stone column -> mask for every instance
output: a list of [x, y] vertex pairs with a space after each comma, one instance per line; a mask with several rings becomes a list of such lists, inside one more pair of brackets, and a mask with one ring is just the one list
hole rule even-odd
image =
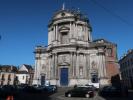
[[72, 27], [71, 26], [72, 26], [70, 21], [70, 29], [69, 34], [69, 39], [71, 39], [72, 35], [71, 37], [72, 31]]
[[74, 51], [73, 56], [73, 76], [76, 77], [76, 53]]
[[99, 69], [99, 76], [103, 78], [107, 77], [106, 76], [106, 72], [105, 61], [104, 54], [102, 53], [97, 54], [99, 55], [99, 66], [100, 64]]
[[100, 59], [99, 64], [100, 62], [99, 70], [100, 74], [99, 72], [100, 76], [99, 74], [100, 82], [99, 80], [100, 86], [101, 87], [109, 84], [106, 74], [105, 60], [104, 54], [105, 53], [101, 52], [99, 54], [99, 61]]
[[105, 60], [105, 56], [106, 55], [102, 54], [102, 60], [103, 72], [103, 76], [106, 77], [107, 77], [106, 74], [107, 76], [106, 71]]
[[90, 71], [90, 54], [88, 54], [87, 57], [87, 73], [89, 80], [91, 78]]
[[58, 42], [58, 25], [56, 25], [56, 39]]
[[70, 65], [71, 63], [70, 68], [71, 66], [70, 71], [71, 69], [70, 74], [71, 72], [70, 76], [73, 77], [73, 69], [74, 71], [73, 66], [73, 56], [71, 51], [70, 53]]
[[54, 33], [54, 29], [52, 25], [52, 30], [50, 36], [51, 45], [54, 39], [53, 38]]
[[77, 29], [78, 27], [76, 23], [76, 38], [78, 38], [78, 33]]
[[55, 42], [56, 38], [56, 28], [54, 24], [54, 30], [53, 39]]
[[48, 46], [50, 43], [50, 30], [48, 30]]
[[103, 71], [102, 73], [103, 68], [102, 63], [102, 58], [100, 53], [98, 54], [99, 62], [99, 78], [103, 77]]
[[87, 26], [85, 24], [85, 41], [88, 41], [88, 37]]
[[36, 74], [35, 79], [38, 85], [40, 84], [40, 78], [41, 66], [42, 68], [41, 63], [41, 58], [39, 53], [38, 56], [36, 58], [36, 67], [35, 65], [36, 69]]
[[52, 78], [51, 77], [51, 67], [52, 55], [49, 56], [49, 61], [48, 74], [48, 79]]
[[51, 77], [53, 80], [54, 76], [54, 67], [55, 69], [54, 60], [54, 54], [52, 54], [52, 58], [51, 69]]
[[89, 31], [90, 41], [92, 41], [92, 37], [91, 32], [89, 27]]
[[83, 57], [84, 55], [84, 64], [83, 69], [84, 67], [84, 72], [83, 72], [85, 79], [87, 75], [86, 76], [87, 72], [87, 68], [86, 65], [87, 67], [86, 62], [87, 62], [86, 59], [86, 55], [84, 53]]
[[57, 54], [55, 54], [55, 74], [54, 75], [56, 79], [57, 77], [57, 68], [58, 70], [57, 61]]
[[36, 56], [35, 61], [35, 70], [34, 75], [33, 84], [38, 84], [38, 67], [37, 63], [38, 65], [38, 60]]
[[79, 78], [79, 53], [77, 53], [76, 64], [76, 77]]

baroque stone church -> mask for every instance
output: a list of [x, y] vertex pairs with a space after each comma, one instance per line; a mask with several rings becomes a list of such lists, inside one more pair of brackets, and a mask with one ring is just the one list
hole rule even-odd
[[52, 18], [48, 24], [48, 45], [47, 47], [41, 46], [37, 46], [35, 49], [35, 71], [34, 75], [33, 84], [44, 85], [48, 80], [51, 84], [59, 86], [72, 86], [76, 84], [80, 84], [80, 85], [97, 83], [101, 85], [106, 85], [111, 83], [111, 77], [116, 75], [119, 74], [117, 59], [117, 45], [108, 41], [104, 39], [102, 39], [92, 40], [92, 28], [87, 17], [78, 10], [69, 10], [62, 8], [62, 9], [56, 12], [55, 13]]

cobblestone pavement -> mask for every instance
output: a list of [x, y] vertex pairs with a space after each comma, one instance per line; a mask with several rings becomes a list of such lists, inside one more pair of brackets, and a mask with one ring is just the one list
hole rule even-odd
[[94, 97], [92, 98], [76, 97], [74, 97], [68, 98], [70, 97], [65, 97], [64, 93], [65, 95], [65, 91], [69, 90], [71, 88], [59, 88], [59, 91], [56, 93], [50, 96], [50, 100], [133, 100], [133, 91], [131, 92], [129, 92], [129, 96], [127, 97], [105, 97], [107, 98], [99, 96], [97, 92], [96, 92]]

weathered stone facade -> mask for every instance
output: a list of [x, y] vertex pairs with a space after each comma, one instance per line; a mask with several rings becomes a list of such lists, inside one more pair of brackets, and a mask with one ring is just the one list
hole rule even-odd
[[[102, 85], [110, 84], [109, 80], [111, 79], [106, 75], [108, 74], [106, 65], [108, 64], [106, 57], [108, 56], [106, 50], [107, 49], [109, 45], [113, 45], [116, 49], [116, 45], [109, 42], [105, 41], [102, 39], [94, 41], [92, 41], [92, 37], [91, 33], [92, 29], [88, 20], [85, 15], [81, 14], [81, 12], [79, 11], [67, 10], [63, 9], [55, 13], [48, 25], [48, 47], [38, 46], [35, 50], [35, 70], [33, 84], [44, 84], [45, 79], [46, 80], [50, 81], [51, 84], [54, 84], [60, 86], [72, 86], [76, 84], [85, 84], [92, 83], [92, 79], [94, 81], [98, 81], [93, 83], [99, 83]], [[116, 58], [111, 62], [116, 63], [117, 58], [113, 57]]]

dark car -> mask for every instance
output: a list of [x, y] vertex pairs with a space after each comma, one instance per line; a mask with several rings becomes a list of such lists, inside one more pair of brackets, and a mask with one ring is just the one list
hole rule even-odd
[[99, 92], [100, 95], [103, 96], [121, 96], [122, 94], [122, 92], [120, 88], [117, 88], [113, 86], [106, 86], [102, 88]]
[[74, 89], [68, 90], [69, 91], [65, 92], [65, 96], [68, 97], [84, 97], [89, 98], [94, 96], [94, 92], [91, 88], [87, 87], [75, 87]]
[[40, 86], [35, 88], [40, 89], [42, 89], [44, 94], [45, 93], [47, 92], [48, 94], [52, 94], [56, 92], [57, 92], [57, 86], [55, 85], [49, 85], [47, 86]]
[[44, 91], [44, 88], [40, 86], [38, 87], [31, 86], [27, 86], [23, 88], [23, 92], [28, 93], [43, 93], [48, 91]]

